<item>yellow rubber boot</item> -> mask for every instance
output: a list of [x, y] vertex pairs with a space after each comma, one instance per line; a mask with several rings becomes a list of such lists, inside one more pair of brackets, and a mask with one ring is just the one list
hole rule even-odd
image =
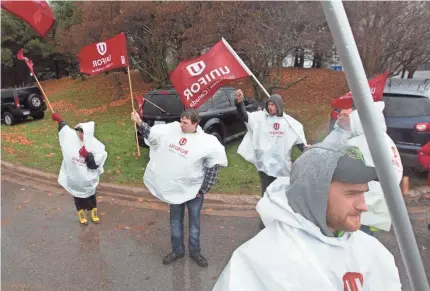
[[80, 221], [81, 225], [87, 225], [88, 223], [85, 212], [84, 210], [79, 210], [78, 213], [78, 217]]
[[91, 212], [91, 217], [93, 222], [96, 223], [100, 223], [100, 219], [97, 214], [97, 208], [93, 208]]

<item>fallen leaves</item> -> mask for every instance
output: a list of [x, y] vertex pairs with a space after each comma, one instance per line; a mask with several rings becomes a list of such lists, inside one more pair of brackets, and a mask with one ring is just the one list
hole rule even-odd
[[8, 218], [2, 218], [1, 221], [1, 225], [4, 225], [2, 226], [9, 224], [10, 223], [10, 219]]
[[114, 228], [114, 230], [130, 230], [131, 228], [130, 226], [119, 224], [117, 224]]
[[33, 143], [32, 141], [28, 140], [26, 136], [24, 134], [16, 132], [17, 133], [13, 132], [9, 133], [2, 132], [1, 135], [2, 142], [7, 142], [15, 144], [15, 143], [23, 145], [32, 145]]

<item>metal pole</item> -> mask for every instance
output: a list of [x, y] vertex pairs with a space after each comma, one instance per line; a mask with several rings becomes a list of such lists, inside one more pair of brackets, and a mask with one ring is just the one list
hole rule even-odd
[[396, 178], [394, 170], [391, 164], [390, 153], [386, 151], [388, 144], [384, 137], [383, 133], [377, 127], [376, 112], [364, 70], [351, 29], [343, 5], [341, 1], [323, 1], [322, 5], [324, 13], [341, 60], [345, 70], [347, 81], [352, 93], [354, 102], [357, 108], [358, 112], [380, 182], [393, 221], [394, 229], [400, 248], [410, 282], [414, 291], [428, 291], [430, 290], [408, 214], [399, 186], [396, 182]]

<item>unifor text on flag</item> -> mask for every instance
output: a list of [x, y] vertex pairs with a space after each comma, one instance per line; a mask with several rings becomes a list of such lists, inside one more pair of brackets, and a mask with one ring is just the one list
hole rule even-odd
[[182, 61], [170, 75], [170, 79], [173, 85], [180, 96], [183, 103], [187, 108], [197, 108], [210, 98], [220, 87], [229, 82], [249, 76], [248, 72], [244, 69], [235, 53], [224, 39], [220, 41], [206, 53], [199, 57], [191, 60]]
[[79, 53], [80, 72], [90, 75], [98, 74], [107, 71], [128, 66], [128, 59], [127, 52], [126, 37], [124, 33], [121, 33], [108, 40], [88, 45], [81, 49]]
[[[374, 102], [381, 101], [382, 99], [384, 89], [387, 78], [389, 74], [389, 69], [383, 74], [378, 75], [368, 81], [369, 86]], [[349, 109], [353, 107], [353, 101], [352, 94], [353, 93], [349, 92], [344, 95], [336, 99], [332, 100], [331, 104], [333, 108], [344, 109]]]

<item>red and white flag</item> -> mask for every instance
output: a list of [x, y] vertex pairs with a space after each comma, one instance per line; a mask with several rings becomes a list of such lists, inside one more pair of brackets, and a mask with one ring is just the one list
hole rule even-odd
[[229, 82], [249, 76], [251, 72], [226, 41], [223, 39], [216, 44], [216, 45], [203, 55], [197, 58], [179, 63], [176, 69], [170, 73], [170, 79], [173, 85], [180, 96], [183, 103], [187, 108], [197, 108], [210, 98], [220, 87]]
[[110, 39], [103, 42], [100, 42], [91, 44], [81, 49], [78, 56], [80, 64], [80, 72], [90, 75], [98, 74], [110, 70], [129, 66], [128, 65], [128, 60], [126, 38], [125, 33], [121, 33]]
[[33, 62], [29, 59], [23, 55], [23, 48], [21, 49], [17, 52], [17, 59], [22, 60], [24, 60], [26, 63], [30, 71], [33, 75], [35, 75], [33, 67]]
[[[387, 78], [389, 74], [389, 70], [387, 70], [384, 74], [378, 75], [368, 81], [369, 86], [374, 100], [374, 102], [380, 101], [382, 100], [383, 92]], [[352, 92], [349, 92], [344, 95], [336, 99], [332, 100], [331, 104], [334, 108], [343, 109], [348, 109], [352, 108], [353, 104]]]
[[46, 1], [7, 1], [1, 0], [1, 8], [11, 13], [20, 18], [29, 24], [35, 32], [37, 32], [40, 36], [45, 37], [55, 23], [54, 13], [49, 5]]

